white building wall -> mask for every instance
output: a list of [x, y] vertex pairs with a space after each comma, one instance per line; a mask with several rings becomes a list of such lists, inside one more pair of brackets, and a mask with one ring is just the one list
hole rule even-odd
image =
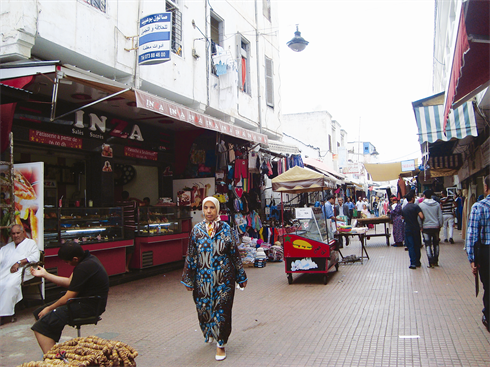
[[[213, 2], [213, 9], [224, 21], [224, 47], [237, 60], [236, 34], [242, 34], [250, 43], [250, 94], [237, 90], [236, 105], [225, 111], [219, 109], [219, 78], [209, 73], [211, 57], [205, 37], [210, 38], [210, 9], [208, 1], [174, 0], [182, 14], [182, 55], [171, 54], [171, 60], [163, 64], [137, 66], [137, 50], [125, 51], [133, 45], [128, 37], [137, 36], [139, 32], [139, 15], [148, 15], [149, 11], [165, 11], [165, 1], [155, 2], [150, 0], [130, 1], [107, 1], [107, 9], [105, 13], [79, 0], [60, 1], [40, 0], [3, 0], [0, 18], [0, 32], [4, 35], [0, 44], [0, 58], [2, 62], [27, 59], [58, 60], [141, 89], [243, 127], [257, 131], [261, 129], [273, 140], [281, 137], [279, 85], [279, 53], [277, 29], [278, 10], [272, 2], [270, 22], [263, 14], [261, 0], [242, 2]], [[274, 61], [274, 107], [267, 106], [265, 102], [265, 54]], [[193, 58], [193, 49], [198, 56]]]
[[[282, 115], [282, 121], [284, 134], [283, 141], [296, 146], [300, 149], [303, 156], [317, 159], [326, 163], [340, 173], [339, 164], [339, 156], [340, 148], [346, 146], [347, 136], [347, 132], [343, 130], [340, 123], [336, 120], [332, 120], [332, 116], [326, 111], [311, 112], [288, 114]], [[330, 137], [331, 147], [329, 147], [329, 135]]]

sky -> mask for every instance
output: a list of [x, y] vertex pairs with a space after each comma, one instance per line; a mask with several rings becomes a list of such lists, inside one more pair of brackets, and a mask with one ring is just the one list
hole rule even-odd
[[[363, 141], [372, 143], [380, 154], [378, 158], [380, 163], [399, 161], [420, 157], [420, 147], [417, 136], [417, 129], [411, 102], [427, 97], [432, 95], [432, 85], [434, 13], [434, 0], [357, 0], [273, 0], [272, 9], [278, 9], [280, 29], [279, 35], [280, 47], [280, 95], [282, 114], [327, 110], [349, 135], [347, 141]], [[301, 36], [310, 43], [304, 51], [297, 53], [289, 49], [286, 44], [294, 35], [298, 23]]]

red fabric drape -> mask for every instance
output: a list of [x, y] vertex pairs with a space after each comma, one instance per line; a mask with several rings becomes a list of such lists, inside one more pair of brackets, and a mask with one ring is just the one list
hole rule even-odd
[[449, 115], [449, 111], [453, 103], [454, 97], [455, 97], [458, 83], [458, 81], [461, 75], [461, 69], [464, 64], [463, 58], [465, 54], [470, 48], [468, 39], [466, 31], [466, 26], [464, 18], [464, 8], [462, 8], [461, 13], [457, 38], [454, 54], [454, 58], [451, 73], [448, 89], [446, 93], [446, 99], [444, 107], [444, 120], [443, 129], [445, 134], [446, 129], [447, 121]]
[[242, 84], [241, 88], [243, 91], [246, 80], [246, 60], [243, 56], [242, 58], [242, 66], [241, 64], [242, 70], [242, 79], [241, 84]]
[[[9, 135], [12, 129], [12, 125], [15, 109], [17, 103], [10, 103], [1, 105], [0, 112], [0, 152], [3, 153], [9, 146]], [[14, 79], [6, 80], [1, 81], [2, 84], [10, 86], [17, 88], [23, 88], [33, 80], [34, 76], [27, 76]]]

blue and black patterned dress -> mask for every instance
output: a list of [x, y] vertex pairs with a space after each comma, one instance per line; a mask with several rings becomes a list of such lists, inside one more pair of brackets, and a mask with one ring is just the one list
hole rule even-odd
[[200, 326], [206, 341], [211, 337], [220, 343], [225, 344], [228, 340], [232, 327], [232, 309], [235, 290], [235, 282], [240, 284], [246, 281], [247, 279], [236, 244], [233, 239], [230, 226], [224, 222], [219, 222], [215, 235], [211, 238], [206, 230], [206, 225], [204, 221], [195, 225], [190, 234], [188, 251], [181, 282], [188, 287], [194, 288], [193, 295], [198, 315]]

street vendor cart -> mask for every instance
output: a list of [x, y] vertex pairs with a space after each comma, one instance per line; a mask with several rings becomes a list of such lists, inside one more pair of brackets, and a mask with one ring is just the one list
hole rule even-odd
[[[337, 239], [329, 239], [325, 221], [322, 217], [322, 208], [310, 208], [295, 208], [296, 231], [284, 235], [284, 247], [285, 269], [289, 284], [293, 283], [293, 273], [316, 273], [323, 274], [323, 282], [327, 284], [327, 273], [333, 268], [338, 271], [339, 265], [339, 249]], [[272, 180], [272, 189], [277, 192], [298, 194], [308, 192], [321, 191], [327, 187], [324, 175], [310, 170], [295, 166]], [[284, 204], [281, 196], [281, 206]]]
[[322, 215], [321, 208], [296, 208], [296, 217], [298, 224], [296, 228], [296, 232], [285, 235], [284, 240], [284, 247], [285, 269], [288, 279], [288, 283], [292, 285], [294, 273], [316, 273], [323, 274], [323, 283], [327, 284], [327, 273], [334, 267], [337, 272], [339, 268], [339, 254], [338, 241], [334, 239], [328, 239], [328, 236]]

